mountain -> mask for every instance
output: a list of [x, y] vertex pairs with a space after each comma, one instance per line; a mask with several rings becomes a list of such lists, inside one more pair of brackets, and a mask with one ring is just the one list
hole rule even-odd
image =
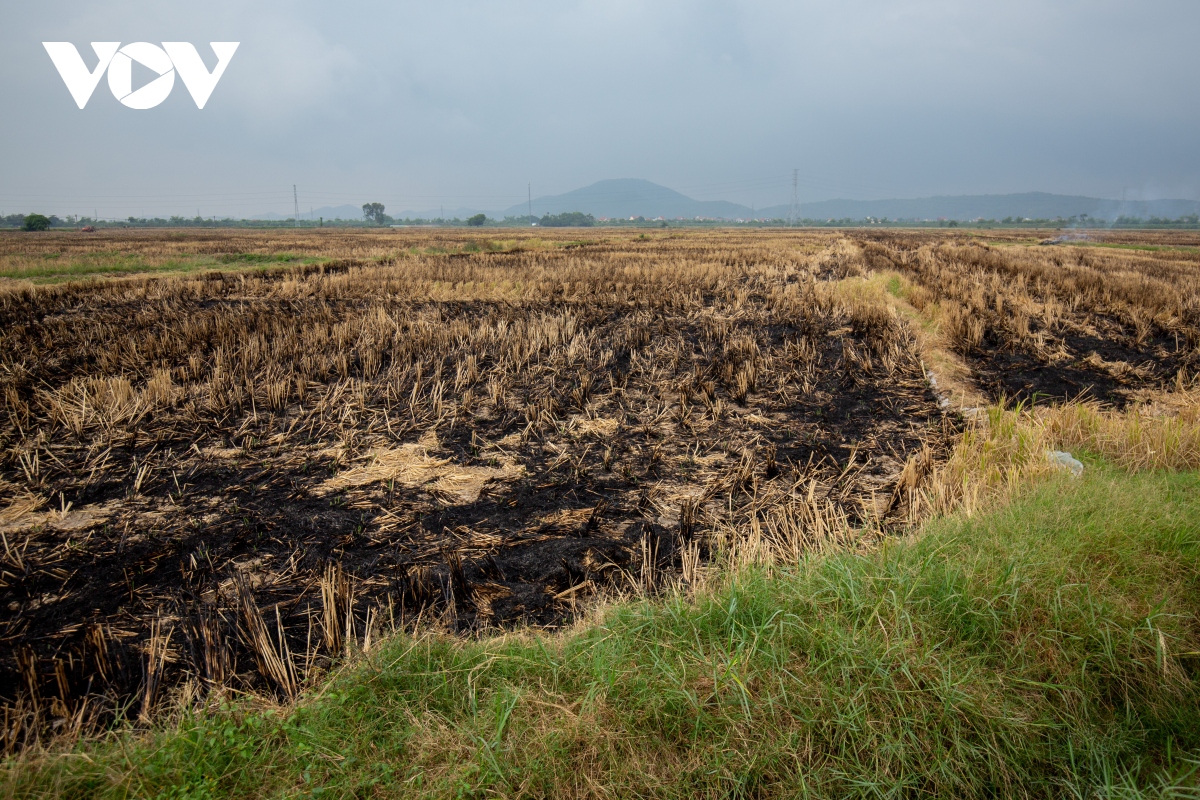
[[[725, 219], [747, 218], [752, 214], [749, 207], [725, 201], [698, 201], [666, 187], [642, 179], [613, 179], [599, 181], [589, 186], [559, 195], [538, 197], [532, 201], [534, 216], [577, 211], [608, 218], [638, 216], [649, 218], [662, 217], [669, 219], [680, 217], [689, 218], [699, 217]], [[529, 212], [527, 204], [518, 204], [499, 212], [499, 216], [526, 216]]]
[[[929, 220], [946, 219], [961, 220], [1018, 218], [1047, 219], [1078, 217], [1085, 214], [1096, 219], [1113, 220], [1121, 216], [1143, 218], [1159, 217], [1172, 219], [1200, 213], [1200, 202], [1188, 200], [1124, 201], [1036, 192], [1000, 195], [939, 196], [912, 199], [860, 200], [830, 200], [800, 204], [797, 215], [801, 219], [854, 219], [876, 218]], [[674, 190], [640, 179], [602, 180], [565, 194], [534, 198], [533, 215], [580, 211], [599, 217], [643, 217], [731, 219], [743, 218], [782, 219], [788, 216], [789, 206], [781, 205], [755, 210], [733, 202], [695, 200]], [[518, 204], [491, 216], [526, 216], [528, 205]]]
[[[855, 200], [830, 200], [800, 204], [798, 216], [805, 219], [848, 219], [860, 220], [868, 217], [901, 220], [915, 219], [922, 220], [950, 219], [957, 220], [1020, 218], [1041, 219], [1068, 218], [1085, 214], [1098, 219], [1113, 220], [1121, 216], [1147, 219], [1151, 217], [1175, 218], [1200, 213], [1200, 202], [1188, 200], [1125, 201], [1034, 192], [1030, 193], [999, 195], [940, 196], [924, 198], [867, 201]], [[756, 215], [771, 218], [787, 216], [789, 206], [781, 205], [764, 209]]]
[[[813, 220], [883, 218], [895, 220], [960, 220], [1017, 218], [1048, 219], [1077, 217], [1083, 215], [1110, 221], [1122, 216], [1146, 219], [1153, 217], [1174, 219], [1200, 213], [1200, 202], [1191, 200], [1126, 201], [1035, 192], [1019, 194], [943, 196], [910, 199], [856, 200], [837, 199], [799, 204], [798, 218]], [[534, 216], [575, 211], [586, 212], [598, 218], [661, 217], [667, 219], [700, 217], [710, 219], [780, 219], [788, 217], [789, 206], [781, 205], [755, 210], [733, 202], [696, 200], [667, 187], [639, 179], [607, 179], [563, 194], [534, 198], [532, 202]], [[420, 212], [387, 210], [395, 218], [465, 218], [481, 212], [494, 219], [527, 216], [529, 206], [523, 202], [500, 211], [471, 208], [435, 209]], [[355, 205], [326, 206], [301, 214], [301, 219], [362, 219], [361, 207]], [[291, 216], [270, 212], [251, 218], [266, 220], [284, 220]]]

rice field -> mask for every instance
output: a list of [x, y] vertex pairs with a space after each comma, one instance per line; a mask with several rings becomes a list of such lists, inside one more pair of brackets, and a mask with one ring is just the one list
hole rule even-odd
[[3, 750], [15, 751], [50, 732], [85, 731], [242, 691], [289, 699], [349, 651], [366, 650], [392, 631], [433, 626], [468, 637], [511, 627], [559, 628], [604, 598], [687, 586], [709, 560], [793, 562], [815, 548], [861, 549], [906, 530], [939, 507], [930, 487], [980, 406], [1089, 400], [1117, 410], [1191, 396], [1200, 344], [1200, 243], [1191, 234], [1113, 234], [1089, 241], [1048, 241], [1046, 232], [758, 231], [558, 232], [506, 237], [433, 230], [0, 233], [0, 701], [4, 707]]

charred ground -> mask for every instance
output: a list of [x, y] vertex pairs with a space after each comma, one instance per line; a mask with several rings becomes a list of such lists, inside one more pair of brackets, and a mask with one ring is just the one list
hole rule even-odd
[[1200, 340], [1200, 256], [1193, 236], [1175, 233], [1159, 237], [1146, 234], [1140, 241], [1128, 234], [1098, 235], [1045, 245], [1062, 237], [1028, 239], [1016, 235], [999, 241], [877, 234], [864, 238], [862, 263], [868, 268], [897, 270], [918, 284], [908, 300], [921, 311], [935, 308], [946, 342], [969, 364], [975, 384], [993, 401], [1027, 402], [1093, 399], [1121, 409], [1149, 389], [1161, 389], [1197, 371], [1197, 345]]
[[[291, 242], [197, 233], [189, 251], [218, 259], [286, 249], [310, 264], [255, 273], [221, 273], [7, 288], [0, 297], [5, 423], [0, 433], [4, 547], [0, 611], [0, 694], [8, 709], [4, 746], [16, 747], [43, 727], [152, 711], [171, 691], [195, 698], [224, 685], [288, 695], [348, 645], [365, 646], [386, 627], [433, 620], [463, 633], [512, 624], [558, 625], [596, 591], [651, 591], [748, 532], [794, 554], [848, 529], [880, 533], [913, 520], [919, 483], [949, 446], [958, 418], [930, 388], [911, 326], [885, 306], [848, 299], [837, 284], [875, 270], [895, 270], [913, 280], [908, 302], [937, 316], [985, 392], [1010, 397], [1093, 395], [1124, 404], [1141, 388], [1166, 386], [1194, 363], [1196, 345], [1195, 258], [1113, 251], [1121, 266], [1076, 263], [1056, 274], [1043, 263], [1048, 249], [1079, 260], [1074, 248], [999, 247], [933, 237], [739, 232], [572, 241], [470, 242], [429, 234], [297, 235]], [[153, 262], [153, 237], [139, 233], [126, 245]], [[172, 259], [189, 246], [171, 239]]]

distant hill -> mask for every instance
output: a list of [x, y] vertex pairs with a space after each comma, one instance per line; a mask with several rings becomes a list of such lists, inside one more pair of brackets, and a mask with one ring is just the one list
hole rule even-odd
[[[538, 197], [533, 200], [533, 212], [535, 216], [577, 211], [608, 218], [638, 216], [652, 218], [661, 216], [668, 219], [679, 217], [690, 218], [699, 217], [728, 219], [749, 217], [752, 210], [748, 207], [725, 201], [698, 201], [666, 187], [642, 179], [614, 179], [599, 181], [589, 186], [559, 195]], [[518, 204], [499, 212], [499, 216], [525, 216], [528, 212], [528, 204]]]
[[[797, 217], [816, 220], [882, 218], [894, 220], [959, 220], [1019, 218], [1048, 219], [1088, 216], [1108, 221], [1123, 216], [1147, 219], [1154, 217], [1174, 219], [1200, 213], [1200, 201], [1184, 200], [1124, 201], [1034, 192], [1021, 194], [944, 196], [910, 199], [862, 200], [837, 199], [800, 204]], [[711, 219], [786, 219], [790, 208], [785, 204], [755, 210], [733, 202], [696, 200], [667, 187], [639, 179], [601, 180], [588, 186], [558, 195], [537, 197], [532, 200], [534, 216], [579, 211], [599, 218], [660, 217], [667, 219], [701, 217]], [[463, 218], [482, 212], [492, 219], [527, 216], [529, 205], [523, 202], [500, 211], [471, 208], [435, 209], [418, 212], [387, 209], [393, 217], [435, 218], [444, 213], [446, 219]], [[325, 206], [311, 211], [311, 218], [356, 220], [362, 217], [360, 205]], [[284, 220], [291, 216], [270, 212], [250, 218], [266, 220]], [[310, 219], [310, 212], [302, 212], [301, 219]]]
[[[863, 200], [832, 200], [804, 203], [799, 206], [798, 217], [806, 219], [855, 219], [876, 218], [934, 220], [1004, 219], [1010, 217], [1038, 219], [1068, 218], [1085, 214], [1098, 219], [1114, 220], [1121, 216], [1147, 219], [1151, 217], [1175, 218], [1200, 213], [1200, 202], [1188, 200], [1125, 201], [1032, 192], [1001, 195], [943, 196], [914, 199]], [[565, 194], [535, 198], [532, 203], [534, 216], [580, 210], [598, 217], [695, 218], [736, 219], [753, 217], [763, 219], [786, 218], [790, 207], [781, 205], [755, 210], [739, 204], [725, 201], [699, 201], [663, 186], [641, 179], [602, 180]], [[513, 206], [493, 216], [523, 216], [528, 213], [526, 204]]]
[[[1098, 219], [1113, 220], [1121, 216], [1147, 218], [1154, 217], [1175, 218], [1200, 213], [1200, 202], [1187, 200], [1125, 201], [1034, 192], [1002, 195], [938, 196], [926, 198], [867, 201], [851, 200], [832, 200], [800, 204], [799, 217], [809, 219], [856, 219], [873, 218], [933, 220], [942, 219], [966, 221], [982, 218], [999, 220], [1010, 217], [1038, 219], [1068, 218], [1085, 214]], [[755, 216], [786, 217], [789, 206], [782, 205], [764, 209]]]

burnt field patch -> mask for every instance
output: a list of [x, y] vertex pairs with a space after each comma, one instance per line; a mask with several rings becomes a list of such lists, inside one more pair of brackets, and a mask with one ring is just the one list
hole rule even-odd
[[[1158, 391], [1193, 381], [1200, 364], [1200, 254], [1188, 249], [1141, 250], [1074, 246], [1030, 246], [1021, 241], [986, 244], [974, 240], [947, 241], [942, 237], [878, 234], [858, 241], [859, 251], [830, 260], [838, 277], [876, 269], [897, 270], [918, 284], [907, 298], [917, 309], [936, 319], [946, 342], [970, 367], [975, 384], [993, 401], [1023, 402], [1093, 400], [1122, 409], [1148, 391]], [[1125, 243], [1128, 233], [1113, 238]]]
[[147, 717], [159, 706], [229, 687], [289, 696], [348, 647], [366, 647], [385, 630], [426, 620], [466, 634], [502, 625], [561, 625], [598, 591], [653, 591], [688, 576], [698, 562], [752, 534], [755, 546], [796, 554], [850, 529], [884, 532], [914, 519], [917, 487], [948, 443], [953, 426], [928, 387], [910, 330], [885, 307], [840, 302], [818, 282], [812, 256], [829, 243], [821, 239], [710, 236], [600, 242], [581, 248], [385, 258], [265, 273], [84, 284], [8, 292], [0, 300], [3, 346], [3, 560], [0, 590], [0, 692], [8, 711], [4, 746], [15, 747], [43, 728], [111, 718], [114, 709]]
[[[102, 247], [164, 268], [195, 253], [220, 264], [239, 254], [299, 253], [303, 263], [250, 272], [212, 272], [52, 285], [0, 283], [0, 690], [3, 748], [16, 749], [49, 731], [81, 730], [243, 690], [288, 698], [349, 650], [368, 648], [389, 630], [432, 625], [470, 637], [497, 628], [562, 626], [600, 596], [689, 584], [702, 562], [718, 554], [732, 562], [795, 560], [816, 545], [860, 546], [921, 519], [924, 483], [954, 442], [958, 414], [930, 390], [916, 335], [954, 353], [986, 398], [1046, 402], [1083, 396], [1120, 407], [1194, 380], [1200, 327], [1200, 257], [1191, 251], [1037, 246], [1037, 236], [985, 243], [955, 233], [718, 232], [596, 236], [587, 242], [522, 236], [500, 243], [439, 232], [312, 235], [203, 233], [158, 244], [150, 234], [107, 238]], [[851, 279], [904, 295], [904, 316]], [[44, 260], [23, 238], [21, 260]]]
[[[1188, 342], [1162, 331], [1140, 338], [1113, 319], [1094, 319], [1089, 330], [1051, 333], [1039, 342], [1036, 322], [1030, 325], [1034, 341], [1028, 344], [1019, 337], [985, 336], [977, 345], [962, 349], [978, 384], [992, 399], [1027, 403], [1043, 401], [1096, 400], [1122, 409], [1144, 389], [1162, 389], [1178, 379], [1182, 370], [1186, 376], [1196, 368], [1195, 354], [1183, 349]], [[1110, 339], [1096, 331], [1096, 327], [1107, 328]]]

